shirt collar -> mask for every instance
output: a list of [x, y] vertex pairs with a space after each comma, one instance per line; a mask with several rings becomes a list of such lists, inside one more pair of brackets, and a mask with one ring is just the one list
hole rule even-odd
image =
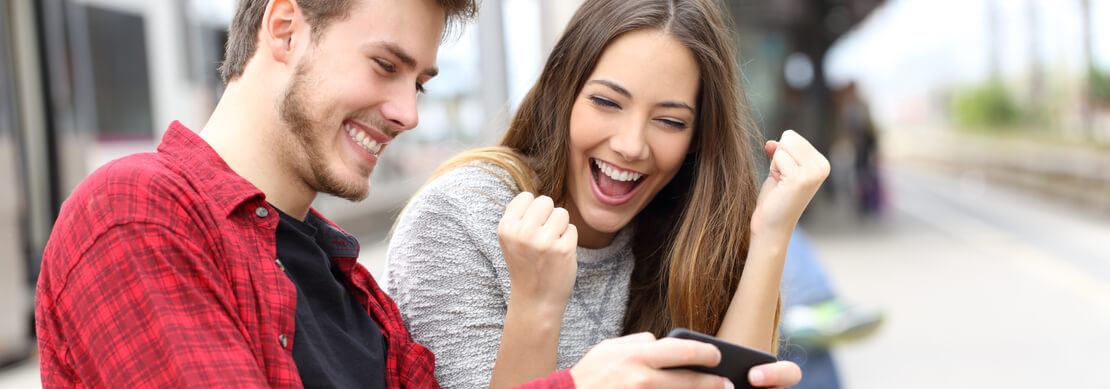
[[234, 210], [249, 200], [265, 197], [262, 191], [232, 170], [213, 148], [196, 133], [178, 121], [174, 121], [169, 126], [157, 150], [179, 164], [183, 174], [190, 176], [190, 181], [197, 185], [199, 190], [209, 196], [223, 212], [224, 216], [230, 215]]

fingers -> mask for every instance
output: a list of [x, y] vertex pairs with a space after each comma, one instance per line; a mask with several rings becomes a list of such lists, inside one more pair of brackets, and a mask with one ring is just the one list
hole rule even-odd
[[782, 181], [784, 176], [789, 177], [797, 176], [800, 168], [796, 160], [780, 145], [772, 157], [770, 165], [770, 175], [780, 182]]
[[780, 141], [767, 143], [764, 148], [765, 152], [771, 149], [772, 143], [774, 148], [771, 158], [771, 175], [780, 180], [782, 175], [790, 176], [795, 175], [801, 176], [803, 181], [807, 181], [811, 179], [815, 181], [821, 181], [828, 176], [830, 170], [829, 161], [808, 141], [794, 130], [787, 130], [782, 135]]
[[819, 172], [829, 170], [829, 164], [826, 158], [807, 140], [795, 131], [791, 130], [787, 130], [783, 134], [779, 143], [778, 150], [784, 150], [793, 157], [798, 164], [804, 168], [813, 170]]
[[756, 366], [749, 371], [749, 382], [756, 387], [788, 387], [796, 385], [802, 380], [802, 373], [799, 366], [789, 361], [780, 361], [774, 363]]
[[768, 159], [772, 158], [776, 150], [778, 149], [779, 145], [777, 141], [770, 140], [765, 143], [764, 148], [764, 152]]
[[577, 228], [572, 224], [567, 224], [566, 228], [562, 236], [558, 240], [557, 244], [561, 247], [566, 247], [570, 250], [576, 250], [578, 238]]
[[525, 244], [540, 253], [550, 252], [564, 254], [573, 254], [577, 245], [577, 231], [575, 227], [569, 224], [569, 213], [563, 208], [556, 208], [551, 198], [547, 196], [534, 197], [531, 193], [524, 192], [517, 195], [508, 205], [498, 227], [498, 232], [503, 244]]
[[531, 203], [521, 219], [521, 228], [533, 229], [540, 227], [546, 222], [554, 208], [553, 202], [551, 198], [546, 196], [539, 196]]
[[617, 344], [651, 343], [656, 340], [655, 335], [647, 331], [634, 334], [628, 335], [617, 338], [606, 339], [602, 343]]
[[563, 208], [554, 208], [547, 219], [541, 227], [541, 233], [548, 235], [553, 239], [561, 237], [567, 230], [569, 223], [569, 213]]
[[678, 370], [659, 370], [652, 372], [655, 376], [650, 378], [652, 383], [649, 387], [658, 388], [684, 388], [707, 389], [722, 389], [726, 387], [727, 379], [717, 376], [709, 374], [695, 372], [688, 370], [676, 369]]
[[528, 210], [529, 206], [534, 200], [534, 196], [528, 192], [522, 192], [515, 197], [507, 206], [502, 218], [502, 224], [506, 221], [515, 222], [521, 219], [526, 211]]
[[649, 367], [660, 368], [695, 365], [711, 367], [716, 366], [720, 363], [721, 355], [719, 350], [713, 345], [692, 340], [672, 338], [663, 338], [653, 343], [645, 346], [639, 355]]

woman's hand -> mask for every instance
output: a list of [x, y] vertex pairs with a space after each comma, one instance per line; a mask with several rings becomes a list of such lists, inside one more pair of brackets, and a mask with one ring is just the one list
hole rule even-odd
[[[507, 207], [498, 227], [500, 245], [509, 269], [512, 297], [521, 298], [530, 303], [548, 303], [564, 307], [574, 285], [577, 265], [576, 259], [577, 233], [576, 227], [569, 223], [569, 214], [564, 208], [555, 208], [551, 198], [543, 195], [535, 199], [531, 193], [525, 192], [515, 197]], [[562, 310], [557, 313], [561, 319]]]
[[536, 198], [530, 193], [524, 192], [515, 197], [507, 207], [498, 227], [499, 242], [510, 274], [511, 289], [501, 341], [490, 383], [492, 389], [508, 388], [548, 374], [555, 370], [558, 342], [563, 315], [576, 278], [577, 263], [576, 259], [577, 233], [575, 226], [569, 223], [569, 215], [564, 208], [555, 208], [551, 198], [544, 196]]
[[770, 172], [761, 189], [752, 219], [752, 236], [769, 236], [788, 240], [800, 217], [818, 189], [830, 172], [830, 165], [827, 159], [805, 139], [793, 130], [786, 130], [779, 141], [768, 141], [763, 148], [770, 160]]

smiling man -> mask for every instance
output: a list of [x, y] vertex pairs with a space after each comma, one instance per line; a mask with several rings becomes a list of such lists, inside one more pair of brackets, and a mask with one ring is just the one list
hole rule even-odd
[[171, 124], [156, 152], [129, 156], [112, 162], [90, 175], [66, 201], [46, 249], [37, 295], [36, 313], [44, 387], [422, 387], [435, 385], [432, 352], [412, 341], [393, 302], [380, 290], [368, 272], [356, 263], [358, 247], [356, 240], [309, 208], [318, 192], [358, 201], [368, 196], [370, 175], [380, 155], [397, 135], [417, 126], [417, 94], [436, 71], [436, 53], [445, 29], [475, 15], [474, 0], [241, 0], [230, 29], [226, 60], [220, 70], [228, 87], [200, 135], [177, 122]]
[[[132, 155], [107, 164], [90, 175], [66, 200], [46, 248], [37, 292], [36, 319], [43, 387], [146, 388], [185, 387], [287, 388], [308, 387], [437, 388], [432, 352], [411, 340], [396, 305], [357, 262], [359, 242], [309, 207], [319, 192], [358, 201], [367, 197], [373, 168], [394, 137], [418, 125], [417, 96], [436, 71], [436, 53], [445, 29], [475, 15], [475, 0], [240, 0], [230, 31], [226, 61], [220, 69], [228, 87], [200, 134], [177, 122], [170, 124], [156, 152]], [[604, 342], [585, 356], [574, 372], [564, 370], [528, 384], [533, 387], [603, 387], [624, 379], [651, 384], [682, 382], [682, 386], [722, 387], [720, 378], [660, 367], [717, 364], [721, 359], [717, 349], [693, 341], [660, 340], [641, 334]], [[768, 371], [770, 382], [797, 382], [795, 365]]]

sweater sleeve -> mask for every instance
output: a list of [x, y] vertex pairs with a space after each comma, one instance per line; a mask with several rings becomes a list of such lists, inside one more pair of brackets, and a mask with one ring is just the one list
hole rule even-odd
[[508, 280], [495, 261], [502, 262], [496, 236], [496, 227], [512, 190], [479, 169], [463, 167], [433, 181], [412, 200], [400, 218], [390, 241], [388, 255], [388, 289], [398, 305], [414, 339], [432, 350], [435, 355], [437, 379], [444, 388], [488, 387], [498, 349], [507, 308]]

